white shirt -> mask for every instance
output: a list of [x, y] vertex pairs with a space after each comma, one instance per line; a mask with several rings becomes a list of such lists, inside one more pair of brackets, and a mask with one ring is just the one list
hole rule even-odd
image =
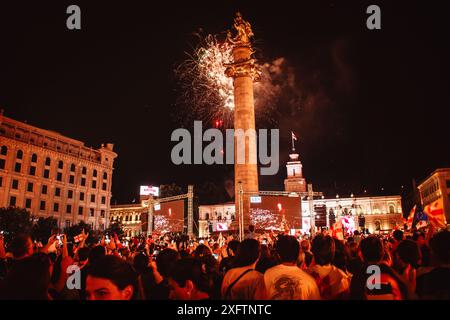
[[264, 280], [267, 294], [269, 299], [274, 300], [319, 300], [321, 299], [318, 287], [313, 277], [306, 273], [296, 266], [288, 266], [281, 264], [267, 270], [264, 275]]

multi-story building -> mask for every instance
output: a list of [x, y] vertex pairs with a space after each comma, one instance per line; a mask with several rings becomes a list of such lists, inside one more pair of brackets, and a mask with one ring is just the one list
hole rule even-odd
[[111, 206], [110, 217], [110, 223], [121, 222], [125, 237], [130, 238], [139, 235], [147, 230], [147, 225], [148, 207], [144, 207], [141, 202], [135, 204], [115, 205]]
[[[353, 195], [350, 197], [342, 198], [338, 197], [330, 199], [314, 199], [313, 203], [315, 207], [326, 206], [326, 226], [330, 227], [335, 220], [341, 216], [349, 216], [354, 218], [357, 228], [360, 215], [364, 217], [364, 228], [367, 228], [371, 233], [378, 232], [389, 231], [393, 230], [396, 226], [403, 227], [403, 216], [401, 202], [401, 196], [354, 197]], [[309, 225], [310, 212], [308, 205], [308, 201], [303, 201], [302, 210], [303, 228]]]
[[113, 144], [102, 145], [99, 149], [93, 149], [85, 146], [83, 142], [64, 136], [56, 132], [42, 129], [7, 117], [1, 111], [0, 116], [0, 207], [16, 207], [28, 209], [34, 217], [54, 217], [61, 228], [83, 221], [89, 224], [95, 229], [103, 229], [107, 227], [110, 206], [113, 164], [117, 155], [113, 150]]
[[428, 205], [439, 200], [442, 204], [447, 223], [450, 219], [450, 168], [441, 168], [436, 170], [425, 179], [418, 187], [420, 195], [421, 202], [423, 207]]

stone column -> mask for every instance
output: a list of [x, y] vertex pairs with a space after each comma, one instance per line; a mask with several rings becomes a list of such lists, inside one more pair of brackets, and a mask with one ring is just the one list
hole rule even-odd
[[[242, 19], [242, 16], [238, 13], [234, 21], [234, 27], [238, 33], [233, 39], [230, 32], [228, 34], [228, 41], [232, 46], [233, 62], [229, 64], [226, 71], [226, 75], [233, 78], [234, 92], [234, 124], [235, 134], [238, 130], [242, 130], [245, 137], [245, 159], [244, 163], [237, 163], [239, 149], [238, 140], [235, 135], [235, 201], [236, 215], [238, 218], [239, 212], [239, 208], [242, 208], [243, 222], [245, 229], [250, 223], [250, 195], [258, 193], [257, 151], [256, 142], [255, 119], [253, 88], [253, 82], [258, 80], [260, 75], [254, 61], [251, 56], [253, 52], [250, 41], [250, 39], [253, 35], [250, 24]], [[243, 203], [241, 207], [239, 201], [238, 186], [241, 182], [243, 192], [242, 201]], [[251, 139], [247, 137], [253, 133], [255, 136]]]

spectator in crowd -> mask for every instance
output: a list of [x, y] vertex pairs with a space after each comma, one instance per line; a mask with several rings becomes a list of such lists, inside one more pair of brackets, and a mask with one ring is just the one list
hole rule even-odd
[[[48, 255], [44, 253], [38, 253], [25, 256], [28, 252], [20, 251], [21, 262], [15, 265], [9, 272], [6, 278], [0, 287], [0, 299], [17, 300], [52, 300], [49, 291], [50, 283], [53, 266]], [[14, 243], [17, 245], [20, 241], [21, 244], [25, 244], [24, 237]], [[16, 246], [14, 250], [18, 250]], [[19, 252], [15, 251], [16, 255]]]
[[255, 232], [255, 226], [253, 225], [249, 225], [248, 230], [249, 228], [249, 232], [245, 234], [245, 239], [254, 239], [255, 237], [254, 230]]
[[301, 251], [304, 255], [304, 260], [306, 268], [307, 267], [309, 267], [313, 259], [313, 255], [311, 251], [311, 245], [309, 240], [304, 239], [304, 240], [301, 241]]
[[319, 288], [320, 294], [322, 299], [330, 300], [339, 299], [346, 299], [349, 293], [350, 278], [346, 273], [332, 264], [335, 253], [335, 242], [340, 241], [329, 236], [318, 235], [313, 239], [312, 246], [312, 251], [314, 255], [314, 263], [309, 267], [308, 271], [314, 278]]
[[272, 253], [269, 247], [270, 246], [266, 244], [262, 244], [264, 245], [261, 245], [261, 251], [260, 258], [257, 263], [255, 269], [261, 273], [264, 274], [266, 270], [275, 266], [279, 264], [279, 261], [274, 253]]
[[172, 271], [175, 266], [177, 260], [180, 258], [178, 252], [170, 248], [166, 248], [159, 253], [156, 258], [156, 268], [162, 279], [155, 279], [157, 284], [153, 295], [152, 293], [152, 298], [156, 300], [164, 300], [169, 298], [170, 290], [168, 279]]
[[436, 234], [430, 239], [431, 261], [433, 269], [417, 278], [417, 285], [416, 292], [420, 299], [441, 299], [446, 300], [450, 299], [450, 232], [447, 229]]
[[128, 263], [122, 259], [112, 255], [108, 255], [101, 258], [89, 267], [88, 274], [86, 281], [86, 300], [127, 300], [138, 299], [139, 293], [137, 282], [137, 275], [129, 263]]
[[297, 260], [299, 255], [300, 247], [299, 243], [296, 238], [292, 236], [282, 235], [278, 239], [275, 245], [276, 252], [281, 262], [282, 263], [267, 270], [264, 275], [264, 280], [268, 299], [276, 300], [320, 300], [320, 295], [319, 290], [314, 278], [297, 267]]
[[185, 258], [178, 260], [174, 265], [169, 280], [170, 293], [169, 298], [175, 300], [208, 300], [210, 297], [207, 291], [211, 291], [210, 284], [207, 277], [202, 270], [202, 265], [200, 261], [194, 258]]
[[400, 242], [404, 240], [404, 235], [403, 231], [402, 231], [398, 229], [393, 232], [393, 233], [392, 252], [394, 252], [399, 244]]
[[222, 258], [222, 259], [219, 265], [219, 272], [223, 275], [225, 275], [227, 271], [231, 269], [233, 264], [234, 259], [237, 252], [237, 249], [239, 245], [239, 241], [235, 240], [230, 240], [232, 241], [229, 241], [226, 247], [226, 256]]
[[[382, 242], [377, 236], [370, 236], [360, 241], [360, 251], [364, 264], [362, 269], [360, 272], [353, 275], [350, 286], [350, 298], [360, 300], [371, 299], [398, 300], [406, 299], [408, 293], [407, 289], [398, 276], [387, 264], [383, 263], [383, 260], [385, 256], [385, 250]], [[375, 272], [372, 270], [380, 271], [380, 277], [375, 276], [373, 281], [371, 282], [372, 286], [367, 286], [367, 279]]]
[[240, 244], [234, 261], [233, 268], [228, 271], [223, 279], [221, 291], [222, 298], [228, 300], [259, 300], [265, 298], [265, 287], [263, 274], [255, 270], [256, 264], [260, 256], [260, 245], [258, 241], [254, 239], [246, 239]]
[[421, 266], [426, 268], [430, 266], [431, 265], [430, 256], [430, 249], [427, 243], [425, 235], [423, 232], [415, 232], [413, 236], [413, 240], [418, 244], [421, 254]]
[[152, 293], [156, 287], [156, 282], [153, 270], [153, 268], [149, 266], [150, 263], [149, 258], [146, 254], [142, 253], [138, 253], [133, 260], [133, 266], [138, 275], [138, 286], [140, 297], [143, 299], [149, 299], [152, 297]]

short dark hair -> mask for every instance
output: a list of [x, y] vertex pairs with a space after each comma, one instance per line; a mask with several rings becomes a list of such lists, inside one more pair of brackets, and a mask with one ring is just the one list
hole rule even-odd
[[393, 238], [398, 241], [402, 241], [403, 239], [403, 231], [397, 229], [397, 231], [396, 229], [393, 233]]
[[300, 245], [296, 238], [293, 236], [283, 235], [278, 238], [278, 239], [275, 245], [276, 252], [277, 252], [282, 262], [293, 262], [297, 261], [299, 255]]
[[178, 252], [174, 250], [169, 248], [164, 248], [158, 255], [156, 259], [156, 263], [158, 272], [165, 278], [169, 277], [170, 274], [176, 262], [179, 258], [179, 256]]
[[238, 247], [240, 243], [238, 240], [231, 240], [227, 245], [227, 252], [229, 256], [230, 254], [230, 250], [232, 250], [234, 254], [236, 254], [238, 249]]
[[436, 258], [438, 263], [446, 264], [450, 263], [450, 233], [448, 230], [444, 230], [437, 233], [430, 239], [430, 246], [432, 254]]
[[311, 250], [314, 255], [315, 262], [319, 265], [323, 266], [324, 265], [331, 264], [334, 258], [335, 252], [335, 244], [333, 239], [329, 236], [324, 236], [320, 234], [313, 238], [312, 244], [312, 248]]
[[170, 276], [180, 287], [185, 287], [186, 281], [191, 280], [198, 289], [204, 292], [210, 292], [208, 278], [202, 271], [202, 263], [198, 260], [192, 257], [188, 257], [177, 260], [174, 265], [172, 272]]
[[109, 280], [115, 284], [121, 291], [128, 286], [132, 284], [134, 293], [133, 295], [135, 298], [138, 294], [137, 283], [138, 276], [129, 263], [120, 258], [116, 256], [111, 255], [107, 255], [102, 257], [94, 264], [87, 269], [88, 275], [96, 278], [100, 278]]
[[89, 263], [90, 264], [94, 264], [106, 255], [106, 251], [105, 247], [101, 246], [102, 245], [97, 245], [91, 249], [88, 255]]
[[26, 234], [18, 234], [18, 235], [14, 237], [10, 245], [10, 249], [15, 259], [23, 256], [27, 253], [28, 249], [27, 245], [29, 240], [30, 239], [31, 239], [30, 235]]
[[412, 267], [417, 268], [420, 260], [421, 256], [420, 250], [418, 245], [415, 241], [411, 240], [402, 240], [397, 247], [396, 252], [401, 260], [406, 263], [411, 265]]
[[371, 262], [379, 263], [383, 258], [384, 256], [384, 249], [382, 241], [377, 237], [373, 235], [363, 239], [360, 243], [360, 249], [364, 259], [366, 263]]
[[89, 257], [90, 249], [87, 247], [81, 247], [77, 252], [78, 259], [81, 263], [81, 261], [86, 261]]
[[133, 266], [137, 273], [142, 274], [148, 267], [149, 261], [149, 257], [146, 255], [142, 253], [138, 253], [133, 259]]
[[237, 250], [237, 253], [234, 260], [233, 267], [242, 267], [247, 266], [256, 262], [260, 255], [261, 251], [260, 244], [258, 240], [252, 239], [246, 239], [240, 243]]
[[255, 226], [253, 225], [249, 225], [249, 227], [248, 227], [250, 232], [254, 232], [255, 228]]

